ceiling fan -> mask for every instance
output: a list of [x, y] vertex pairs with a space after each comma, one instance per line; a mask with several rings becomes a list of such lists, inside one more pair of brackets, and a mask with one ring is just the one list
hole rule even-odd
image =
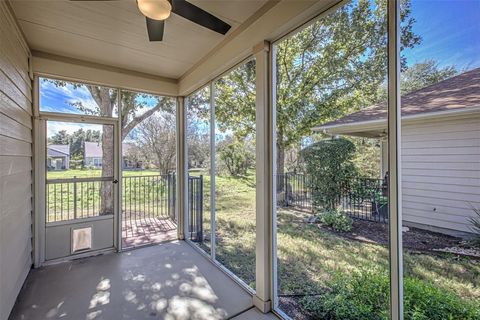
[[[173, 13], [204, 27], [219, 33], [225, 35], [231, 27], [230, 25], [204, 10], [184, 0], [136, 0], [140, 12], [146, 17], [146, 21], [148, 36], [150, 41], [162, 41], [164, 32], [165, 20]], [[95, 1], [116, 1], [114, 0], [92, 0]], [[91, 0], [70, 0], [73, 1], [93, 1]]]

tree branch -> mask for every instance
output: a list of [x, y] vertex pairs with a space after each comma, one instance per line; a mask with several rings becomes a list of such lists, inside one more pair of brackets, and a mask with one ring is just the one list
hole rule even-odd
[[161, 103], [157, 103], [157, 105], [151, 109], [142, 114], [142, 115], [135, 117], [127, 124], [126, 125], [122, 124], [123, 128], [122, 129], [122, 140], [140, 123], [144, 120], [151, 116], [154, 113], [160, 109], [162, 105]]

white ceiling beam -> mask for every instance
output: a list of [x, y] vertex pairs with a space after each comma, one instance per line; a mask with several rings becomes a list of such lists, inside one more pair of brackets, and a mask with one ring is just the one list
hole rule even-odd
[[177, 80], [123, 69], [76, 59], [44, 53], [43, 52], [33, 51], [33, 72], [38, 75], [42, 76], [89, 83], [121, 88], [134, 91], [139, 91], [168, 96], [178, 96], [178, 87]]

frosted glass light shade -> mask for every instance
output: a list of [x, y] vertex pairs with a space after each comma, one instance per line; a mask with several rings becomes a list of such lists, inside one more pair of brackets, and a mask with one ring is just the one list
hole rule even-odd
[[166, 0], [137, 0], [138, 7], [142, 14], [151, 19], [156, 20], [163, 20], [167, 19], [170, 15], [172, 8], [170, 2]]

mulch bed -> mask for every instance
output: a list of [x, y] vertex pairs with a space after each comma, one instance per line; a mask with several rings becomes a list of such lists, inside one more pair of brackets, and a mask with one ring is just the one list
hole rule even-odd
[[[460, 238], [426, 230], [410, 227], [403, 234], [403, 248], [413, 251], [436, 253], [438, 253], [439, 249], [450, 248], [471, 248], [468, 242]], [[363, 220], [354, 220], [352, 229], [349, 233], [336, 232], [329, 228], [319, 225], [320, 229], [328, 231], [345, 238], [369, 243], [373, 243], [388, 246], [388, 224], [381, 223]]]

